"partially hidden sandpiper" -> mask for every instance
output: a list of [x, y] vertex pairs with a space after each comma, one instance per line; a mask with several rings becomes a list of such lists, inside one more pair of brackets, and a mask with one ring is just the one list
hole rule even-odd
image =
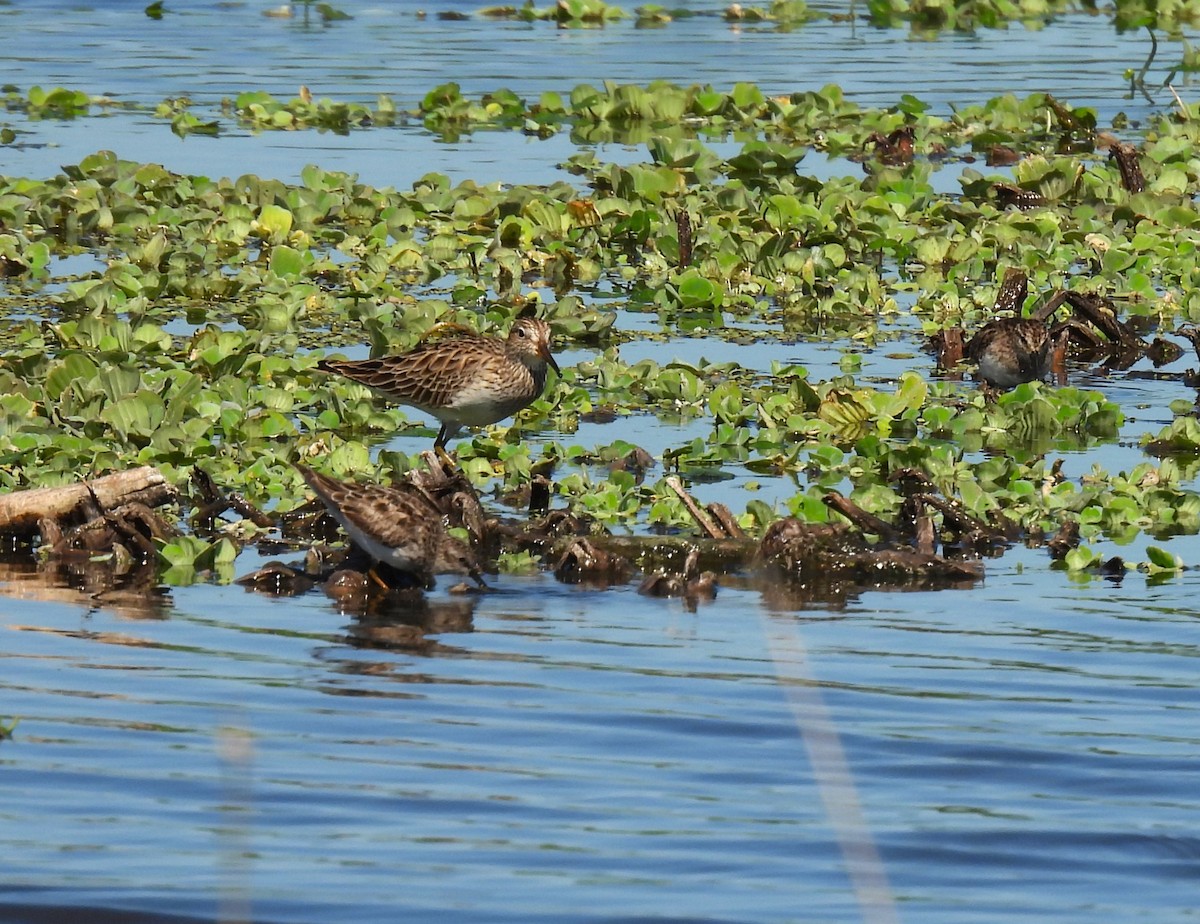
[[[297, 463], [296, 468], [355, 545], [376, 561], [410, 576], [424, 588], [433, 588], [435, 573], [470, 574], [480, 586], [485, 586], [479, 565], [471, 549], [464, 543], [448, 534], [438, 511], [424, 498], [399, 488], [382, 485], [339, 481]], [[372, 575], [381, 586], [388, 586], [373, 569]]]
[[988, 322], [966, 343], [964, 351], [966, 358], [977, 363], [979, 378], [985, 383], [985, 389], [1009, 389], [1023, 383], [1043, 379], [1055, 368], [1062, 370], [1067, 340], [1067, 328], [1063, 325], [1050, 325], [1050, 319], [1064, 297], [1070, 297], [1064, 292], [1051, 298], [1028, 317], [1022, 316], [1022, 308], [1028, 296], [1028, 276], [1024, 270], [1010, 267], [1005, 271], [995, 302], [995, 311], [1002, 316]]
[[506, 339], [487, 337], [472, 333], [423, 342], [409, 352], [368, 360], [322, 360], [316, 368], [338, 374], [374, 389], [398, 403], [413, 407], [435, 417], [441, 424], [434, 446], [444, 456], [446, 443], [464, 427], [486, 426], [515, 414], [536, 400], [544, 391], [548, 367], [560, 371], [550, 351], [551, 335], [549, 325], [542, 319], [524, 316], [516, 318]]
[[1051, 330], [1044, 321], [1034, 318], [1013, 317], [992, 320], [977, 332], [965, 346], [966, 357], [977, 363], [980, 379], [994, 388], [1007, 389], [1022, 383], [1043, 379], [1051, 368], [1055, 343]]

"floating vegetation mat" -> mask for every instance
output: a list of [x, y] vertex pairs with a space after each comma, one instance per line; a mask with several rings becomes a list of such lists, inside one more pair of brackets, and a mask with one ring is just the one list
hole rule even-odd
[[[243, 94], [212, 120], [176, 100], [156, 108], [176, 131], [213, 130], [228, 116], [257, 129], [363, 128], [409, 120], [444, 135], [487, 129], [644, 145], [642, 163], [610, 164], [583, 147], [567, 163], [576, 180], [544, 186], [475, 185], [431, 172], [406, 190], [376, 188], [310, 164], [297, 185], [257, 176], [183, 176], [101, 151], [49, 177], [0, 177], [1, 358], [0, 363], [0, 483], [9, 492], [152, 466], [175, 491], [168, 520], [185, 528], [183, 537], [132, 526], [176, 581], [211, 572], [228, 579], [242, 544], [275, 539], [273, 520], [309, 501], [295, 461], [335, 475], [398, 481], [425, 463], [386, 446], [398, 432], [430, 433], [427, 419], [316, 367], [323, 357], [350, 349], [377, 356], [413, 348], [437, 325], [502, 334], [520, 311], [549, 319], [560, 350], [577, 357], [518, 418], [475, 433], [455, 446], [463, 476], [494, 510], [524, 511], [538, 478], [550, 485], [547, 506], [587, 520], [589, 532], [692, 533], [697, 523], [687, 495], [668, 484], [677, 474], [701, 500], [706, 481], [732, 471], [793, 486], [776, 505], [747, 494], [730, 519], [756, 539], [785, 516], [810, 525], [843, 522], [847, 508], [828, 503], [832, 490], [872, 517], [916, 521], [897, 473], [916, 472], [949, 507], [931, 506], [933, 547], [945, 539], [953, 511], [1021, 542], [1078, 531], [1061, 556], [1070, 568], [1100, 565], [1086, 541], [1193, 533], [1200, 529], [1200, 496], [1192, 487], [1200, 461], [1194, 385], [1179, 344], [1163, 339], [1200, 314], [1197, 268], [1200, 111], [1182, 104], [1135, 132], [1043, 94], [937, 115], [911, 96], [882, 111], [848, 104], [836, 87], [768, 99], [756, 87], [588, 86], [528, 102], [502, 90], [470, 101], [451, 83], [430, 91], [417, 110]], [[975, 366], [947, 345], [952, 330], [966, 338], [1000, 314], [1071, 327], [1057, 379], [980, 389]], [[843, 373], [819, 379], [796, 363], [675, 362], [665, 341], [661, 359], [622, 360], [622, 347], [647, 335], [627, 323], [640, 314], [653, 315], [667, 335], [771, 341], [802, 336], [846, 345]], [[1100, 392], [1071, 385], [1071, 369], [1099, 366], [1114, 375], [1146, 358], [1179, 384], [1175, 421], [1159, 432], [1133, 432], [1124, 410]], [[884, 382], [855, 376], [854, 353], [888, 343], [900, 329], [928, 358]], [[8, 109], [55, 118], [83, 117], [105, 103], [77, 91], [9, 90]], [[1058, 457], [1120, 440], [1153, 453], [1130, 472], [1074, 471]], [[224, 514], [198, 525], [197, 472], [268, 518]], [[664, 421], [662, 446], [636, 446], [621, 421], [649, 416]], [[841, 158], [845, 174], [822, 179], [804, 171], [807, 158]], [[611, 439], [586, 446], [572, 438], [582, 424], [603, 424]], [[489, 565], [526, 567], [530, 551], [505, 549]], [[961, 192], [936, 192], [934, 174], [957, 168]], [[1144, 566], [1169, 572], [1183, 564], [1157, 548]], [[1007, 299], [1002, 284], [1016, 270], [1028, 287]], [[672, 445], [669, 428], [683, 421], [696, 436]]]

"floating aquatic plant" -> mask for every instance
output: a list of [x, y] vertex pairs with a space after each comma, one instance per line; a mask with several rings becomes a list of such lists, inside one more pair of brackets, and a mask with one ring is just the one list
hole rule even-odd
[[[587, 151], [570, 159], [578, 181], [541, 187], [459, 184], [433, 172], [406, 190], [380, 189], [311, 165], [296, 185], [254, 176], [209, 179], [97, 153], [49, 178], [0, 178], [0, 256], [12, 281], [2, 300], [18, 318], [0, 332], [0, 482], [9, 487], [56, 483], [80, 473], [149, 462], [181, 484], [196, 463], [255, 502], [286, 510], [303, 496], [292, 459], [327, 453], [336, 472], [367, 468], [373, 448], [401, 429], [433, 433], [361, 387], [316, 373], [316, 361], [330, 350], [363, 345], [376, 353], [409, 348], [440, 322], [497, 330], [522, 306], [535, 303], [561, 338], [588, 350], [518, 422], [561, 435], [527, 444], [512, 430], [486, 432], [462, 444], [460, 458], [472, 483], [501, 494], [517, 493], [539, 470], [553, 468], [561, 501], [608, 524], [680, 528], [690, 516], [660, 475], [609, 467], [632, 450], [619, 439], [594, 447], [569, 442], [582, 420], [652, 414], [665, 421], [708, 423], [665, 448], [657, 463], [695, 478], [717, 477], [731, 468], [795, 479], [796, 491], [778, 510], [750, 497], [740, 521], [756, 529], [783, 513], [828, 520], [823, 494], [842, 488], [866, 511], [891, 514], [903, 500], [888, 479], [903, 468], [919, 468], [976, 516], [1002, 516], [1036, 533], [1074, 517], [1086, 536], [1166, 535], [1200, 530], [1200, 503], [1168, 461], [1134, 473], [1062, 473], [1047, 458], [1128, 436], [1120, 409], [1097, 392], [1026, 384], [992, 401], [969, 388], [908, 373], [883, 382], [862, 377], [855, 353], [842, 356], [843, 374], [816, 380], [799, 364], [749, 370], [731, 362], [623, 361], [620, 310], [659, 319], [662, 336], [774, 337], [834, 331], [868, 347], [886, 340], [891, 322], [911, 315], [931, 332], [949, 323], [976, 327], [992, 308], [1002, 267], [1018, 262], [1037, 290], [1109, 288], [1141, 329], [1196, 309], [1196, 212], [1188, 196], [1200, 180], [1189, 126], [1164, 119], [1142, 149], [1148, 188], [1133, 194], [1104, 156], [1090, 149], [1059, 151], [1060, 137], [1094, 138], [1094, 115], [1043, 96], [999, 99], [940, 118], [911, 97], [889, 110], [862, 111], [833, 88], [771, 100], [751, 84], [714, 88], [604, 84], [527, 102], [503, 90], [468, 101], [453, 84], [430, 90], [416, 114], [439, 133], [478, 127], [648, 133], [644, 163], [612, 164]], [[390, 101], [371, 107], [249, 94], [229, 110], [256, 127], [349, 129], [404, 117]], [[1009, 207], [997, 196], [997, 177], [964, 169], [962, 197], [935, 193], [936, 152], [972, 156], [981, 140], [1012, 145], [1028, 155], [1009, 179], [1039, 200], [1028, 208]], [[1174, 459], [1198, 452], [1194, 419], [1183, 415], [1146, 445]], [[802, 171], [813, 151], [854, 153], [866, 171], [820, 180]], [[171, 566], [204, 570], [230, 549], [206, 544], [172, 546]], [[876, 139], [911, 126], [914, 162], [883, 163]], [[57, 277], [56, 262], [86, 252], [102, 258], [86, 272]], [[739, 151], [720, 157], [705, 141], [736, 129], [745, 134]], [[403, 473], [414, 460], [384, 451], [374, 461], [379, 474]], [[174, 121], [192, 112], [182, 99], [159, 111]]]

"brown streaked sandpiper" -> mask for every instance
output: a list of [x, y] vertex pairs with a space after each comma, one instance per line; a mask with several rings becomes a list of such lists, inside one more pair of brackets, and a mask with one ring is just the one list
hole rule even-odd
[[560, 371], [550, 351], [551, 334], [549, 326], [543, 319], [524, 316], [516, 318], [506, 339], [471, 334], [426, 341], [406, 353], [359, 361], [323, 360], [317, 364], [322, 371], [337, 373], [374, 389], [397, 402], [428, 413], [441, 423], [434, 447], [444, 454], [446, 443], [464, 427], [485, 426], [515, 414], [537, 399], [544, 391], [548, 367]]
[[979, 376], [987, 385], [1006, 390], [1022, 383], [1043, 379], [1050, 371], [1055, 343], [1051, 330], [1044, 321], [1034, 318], [1011, 317], [992, 320], [979, 330], [965, 346], [966, 357], [977, 363]]
[[480, 586], [485, 586], [477, 560], [469, 547], [446, 532], [440, 512], [416, 492], [384, 485], [338, 481], [296, 462], [295, 467], [354, 543], [374, 560], [413, 577], [420, 585], [428, 589], [434, 586], [433, 575], [443, 573], [470, 574]]

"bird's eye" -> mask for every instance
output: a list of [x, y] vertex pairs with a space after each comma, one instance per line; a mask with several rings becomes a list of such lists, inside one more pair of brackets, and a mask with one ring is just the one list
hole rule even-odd
[[524, 328], [517, 328], [517, 335], [520, 337], [526, 337], [527, 333]]

